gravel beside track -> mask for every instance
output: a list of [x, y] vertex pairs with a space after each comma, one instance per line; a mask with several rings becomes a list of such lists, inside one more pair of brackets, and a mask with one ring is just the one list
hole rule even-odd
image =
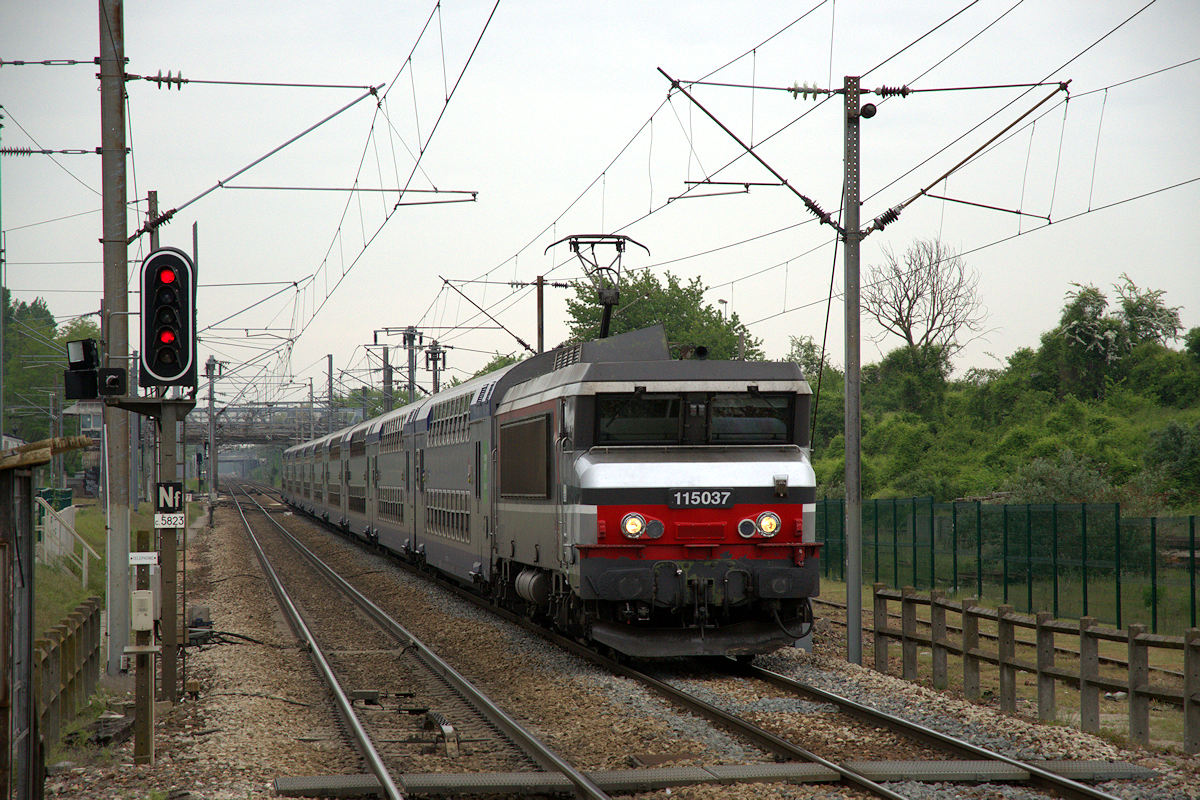
[[[131, 741], [90, 759], [75, 754], [47, 780], [47, 798], [167, 798], [171, 800], [226, 800], [274, 797], [269, 783], [277, 776], [358, 773], [363, 769], [347, 744], [305, 653], [298, 649], [260, 572], [235, 511], [221, 506], [213, 529], [189, 533], [189, 602], [204, 602], [211, 608], [215, 629], [235, 632], [263, 642], [192, 649], [187, 664], [189, 680], [199, 680], [199, 692], [158, 718], [156, 736], [159, 760], [152, 766], [133, 765]], [[387, 610], [582, 769], [622, 769], [641, 764], [668, 766], [770, 762], [769, 756], [672, 707], [630, 680], [609, 675], [407, 574], [380, 557], [356, 549], [305, 520], [276, 509], [276, 518]], [[1158, 770], [1159, 777], [1147, 783], [1112, 782], [1101, 788], [1117, 797], [1159, 800], [1200, 797], [1200, 759], [1152, 751], [1129, 750], [1065, 727], [1037, 725], [844, 662], [844, 629], [818, 623], [814, 655], [791, 649], [757, 660], [759, 665], [868, 704], [903, 713], [915, 721], [1020, 759], [1083, 758], [1129, 761]], [[750, 799], [863, 797], [837, 785], [748, 785], [683, 787], [637, 797]], [[759, 696], [742, 698], [738, 710], [782, 726], [803, 728], [816, 718], [833, 716], [824, 704]], [[912, 798], [1032, 798], [1045, 796], [1015, 785], [972, 787], [908, 783], [890, 787]]]

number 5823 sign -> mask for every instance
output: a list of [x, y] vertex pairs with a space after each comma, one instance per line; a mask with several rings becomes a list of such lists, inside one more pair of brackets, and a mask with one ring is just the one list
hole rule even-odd
[[183, 503], [183, 487], [181, 482], [158, 482], [156, 486], [156, 498], [154, 524], [156, 528], [181, 528], [186, 527], [186, 516]]

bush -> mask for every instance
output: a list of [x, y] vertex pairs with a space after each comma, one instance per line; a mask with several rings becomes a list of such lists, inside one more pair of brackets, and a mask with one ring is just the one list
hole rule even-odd
[[1150, 441], [1145, 453], [1145, 461], [1148, 467], [1162, 469], [1168, 484], [1186, 493], [1196, 493], [1200, 484], [1200, 422], [1190, 428], [1172, 420], [1163, 428], [1150, 434]]
[[1112, 502], [1115, 498], [1113, 488], [1104, 474], [1091, 460], [1068, 449], [1063, 449], [1056, 457], [1035, 459], [1019, 468], [1014, 476], [1005, 486], [1005, 490], [1011, 493], [1011, 503], [1053, 503]]

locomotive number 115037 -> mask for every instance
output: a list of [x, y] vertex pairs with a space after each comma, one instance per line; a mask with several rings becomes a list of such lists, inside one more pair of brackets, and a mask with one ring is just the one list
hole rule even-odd
[[668, 495], [668, 508], [729, 508], [733, 506], [733, 490], [712, 488], [700, 489], [690, 488], [692, 489], [670, 489]]

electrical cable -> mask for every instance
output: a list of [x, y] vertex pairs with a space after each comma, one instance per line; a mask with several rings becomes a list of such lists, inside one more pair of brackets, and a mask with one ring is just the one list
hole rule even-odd
[[[1200, 182], [1200, 176], [1175, 183], [1080, 212], [1023, 232], [1009, 235], [958, 253], [960, 257], [980, 252], [1021, 237], [1026, 236], [1079, 219], [1083, 217], [1165, 192]], [[746, 323], [747, 328], [795, 311], [809, 308], [827, 301], [822, 299], [799, 305], [785, 311], [774, 313]]]

